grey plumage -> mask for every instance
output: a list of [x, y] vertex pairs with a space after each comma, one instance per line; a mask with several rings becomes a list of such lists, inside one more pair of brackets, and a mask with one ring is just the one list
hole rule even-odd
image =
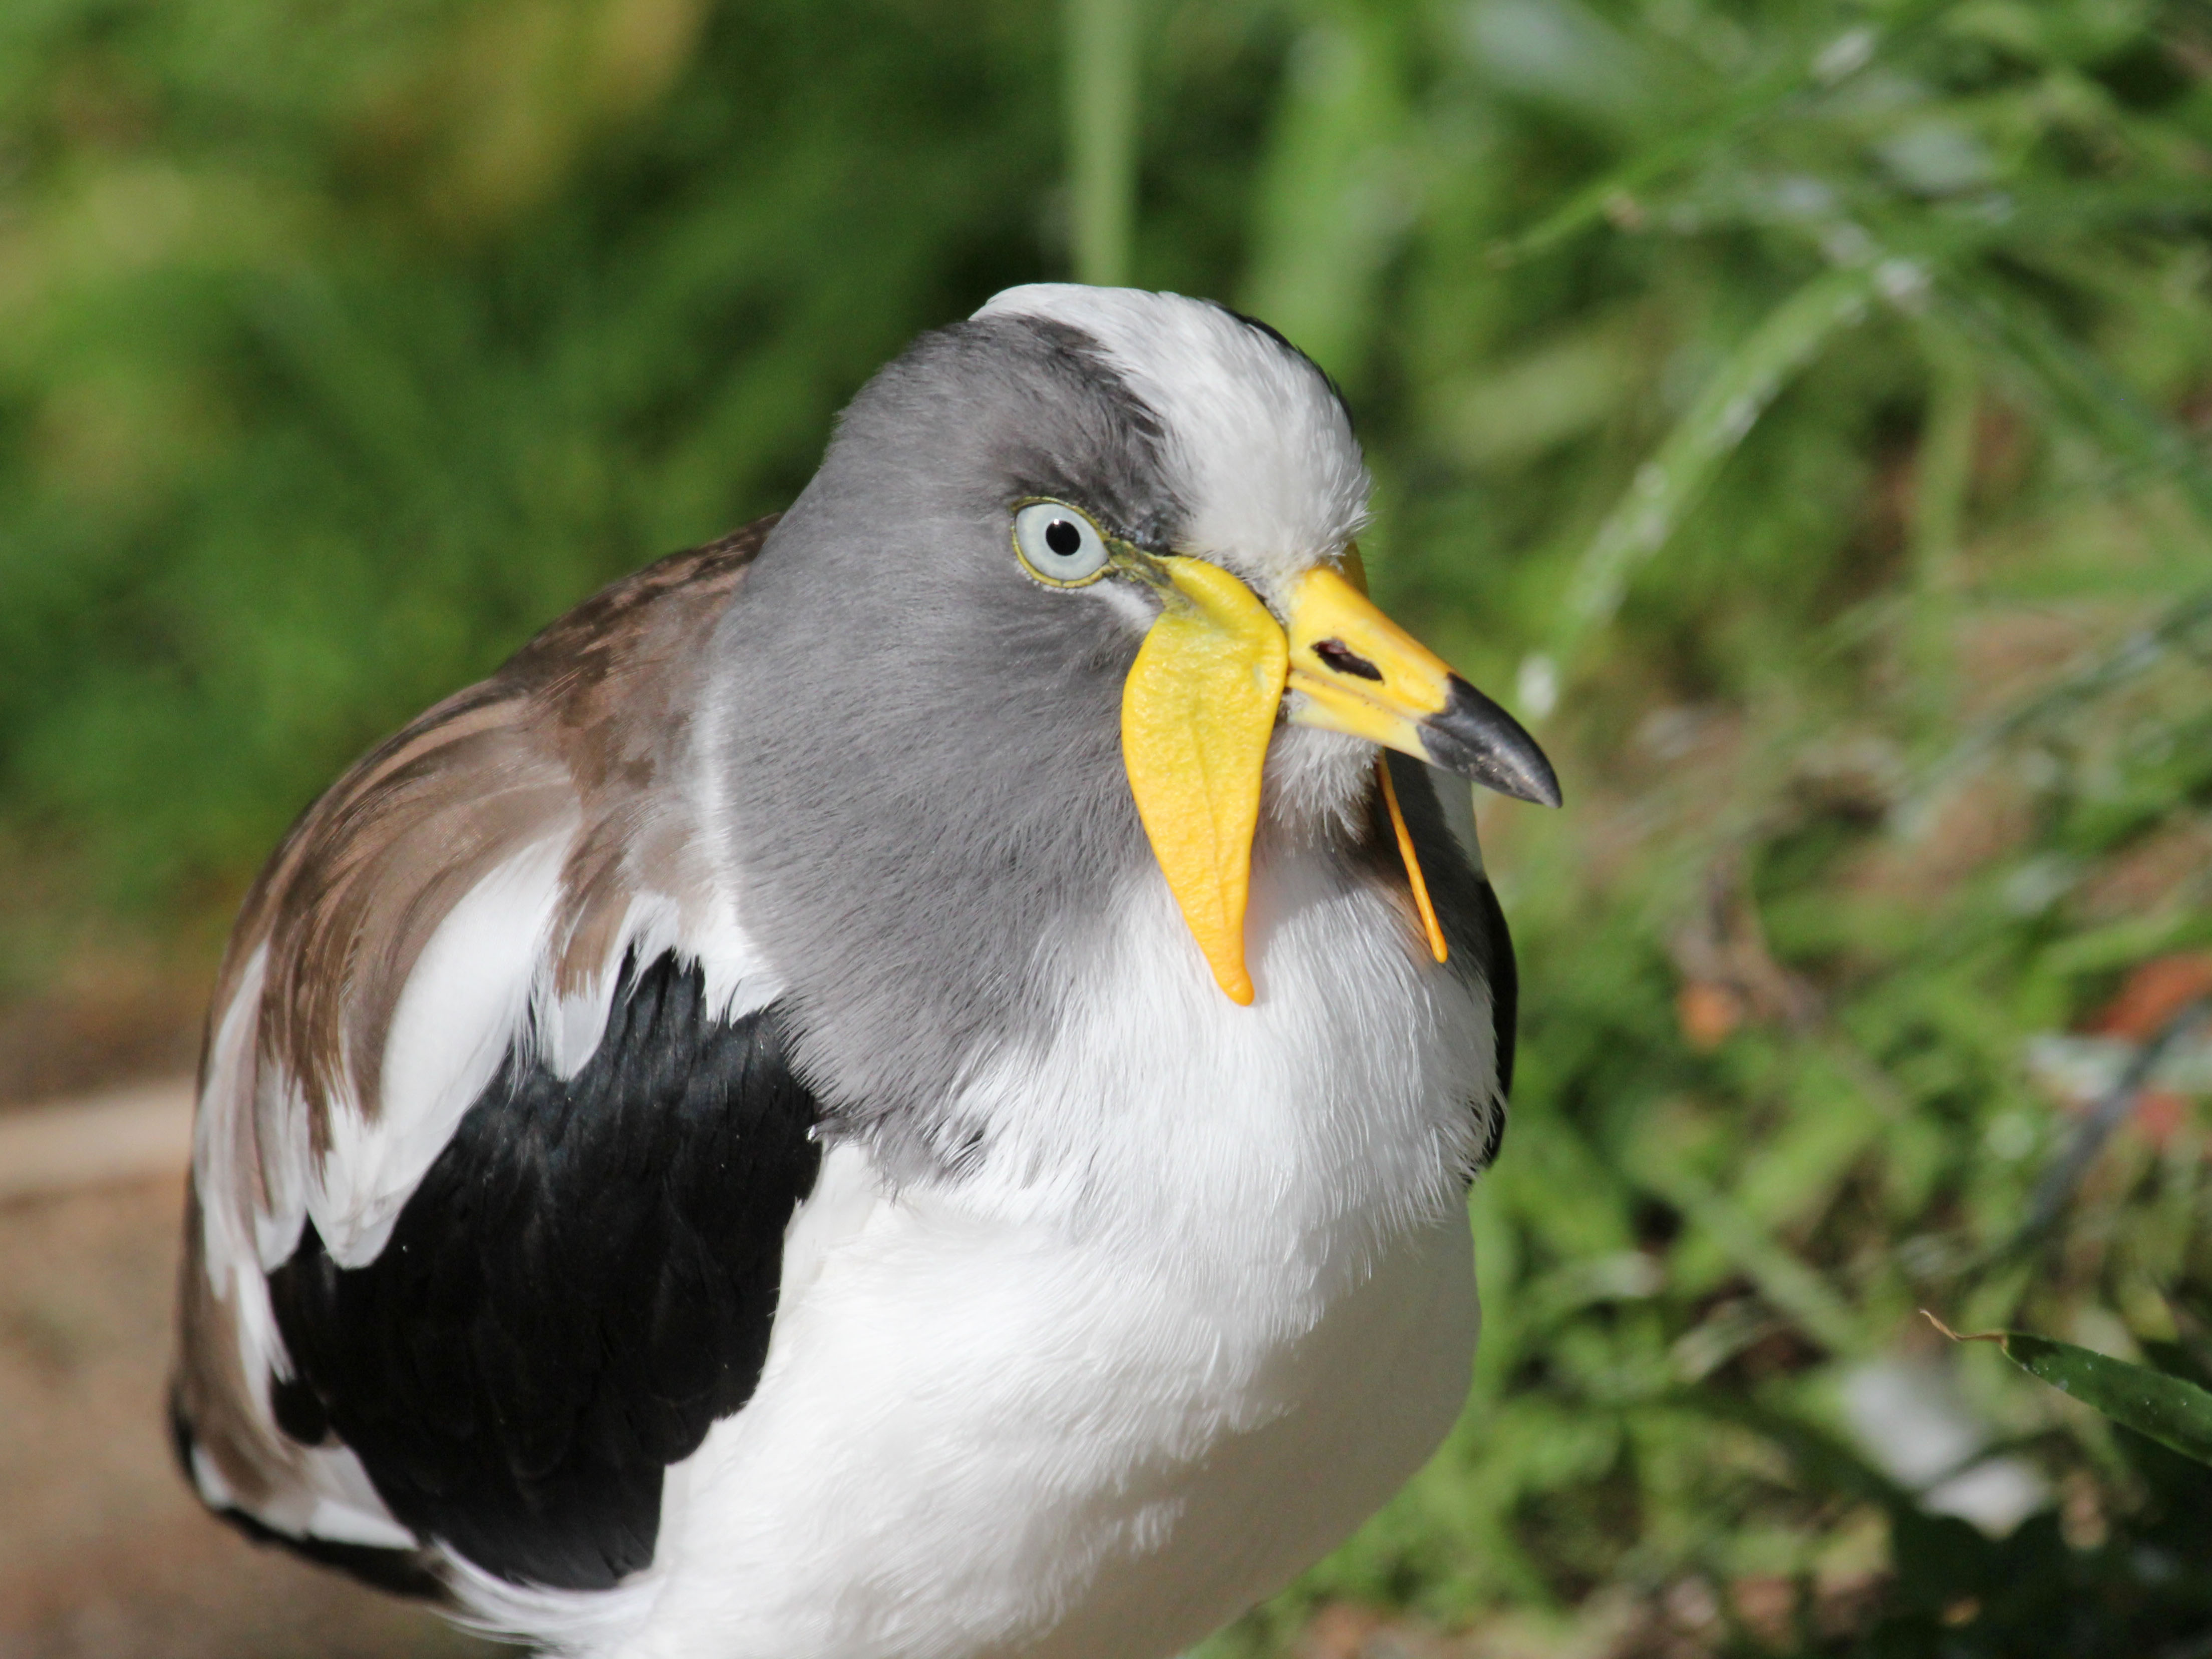
[[801, 1024], [800, 1061], [848, 1132], [867, 1132], [903, 1169], [956, 1160], [969, 1139], [962, 1126], [927, 1121], [981, 1043], [1034, 1034], [1067, 999], [1063, 962], [1041, 947], [1074, 919], [1101, 913], [1112, 886], [1149, 855], [1118, 758], [1117, 702], [1142, 632], [1094, 595], [1050, 592], [1023, 576], [1009, 552], [1009, 506], [1035, 495], [1078, 498], [1133, 538], [1171, 542], [1178, 515], [1148, 417], [1071, 331], [1018, 320], [966, 322], [927, 337], [873, 380], [847, 411], [818, 473], [774, 532], [713, 644], [712, 709], [732, 859], [757, 877], [743, 919], [778, 960], [800, 964], [791, 990]]
[[[1051, 592], [1024, 578], [1007, 553], [1007, 514], [1025, 497], [1070, 499], [1133, 541], [1166, 551], [1181, 545], [1188, 516], [1156, 418], [1082, 333], [1040, 319], [982, 318], [927, 335], [854, 398], [814, 479], [773, 531], [712, 644], [711, 708], [730, 856], [754, 878], [743, 920], [779, 961], [799, 965], [792, 986], [802, 1067], [834, 1115], [831, 1133], [864, 1136], [902, 1174], [957, 1168], [980, 1151], [981, 1127], [946, 1119], [942, 1106], [981, 1051], [1035, 1040], [1073, 1000], [1085, 931], [1116, 887], [1152, 857], [1121, 769], [1117, 720], [1121, 689], [1156, 601], [1139, 617], [1096, 595]], [[1461, 973], [1480, 978], [1491, 948], [1449, 836], [1422, 849], [1437, 860]], [[1338, 849], [1381, 881], [1403, 880], [1371, 844]]]

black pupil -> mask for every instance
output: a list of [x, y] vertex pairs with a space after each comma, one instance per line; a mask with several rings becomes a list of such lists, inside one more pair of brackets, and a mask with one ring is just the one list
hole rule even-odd
[[1048, 547], [1054, 554], [1064, 557], [1072, 556], [1080, 550], [1082, 544], [1081, 532], [1076, 525], [1064, 519], [1050, 522], [1044, 532], [1044, 539]]

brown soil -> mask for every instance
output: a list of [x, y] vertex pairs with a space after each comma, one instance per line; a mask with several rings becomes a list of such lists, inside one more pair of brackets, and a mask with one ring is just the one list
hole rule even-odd
[[104, 987], [97, 996], [70, 992], [0, 1004], [0, 1108], [69, 1097], [134, 1079], [191, 1074], [196, 1063], [205, 994], [196, 983], [157, 981]]
[[432, 1615], [242, 1539], [202, 1512], [172, 1465], [161, 1419], [182, 1183], [165, 1181], [0, 1207], [0, 1659], [481, 1659], [513, 1651], [453, 1634]]

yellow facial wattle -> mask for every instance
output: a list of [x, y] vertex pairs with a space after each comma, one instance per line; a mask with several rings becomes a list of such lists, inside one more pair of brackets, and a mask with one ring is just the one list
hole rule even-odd
[[1239, 1004], [1249, 1005], [1255, 993], [1244, 961], [1243, 927], [1265, 756], [1288, 672], [1288, 647], [1284, 631], [1249, 588], [1227, 571], [1193, 558], [1161, 559], [1172, 586], [1165, 608], [1144, 640], [1123, 688], [1123, 757], [1139, 812], [1170, 889], [1222, 991]]
[[[1367, 599], [1356, 549], [1348, 549], [1341, 567], [1319, 563], [1297, 577], [1287, 597], [1287, 629], [1243, 582], [1220, 567], [1191, 556], [1147, 556], [1165, 604], [1140, 647], [1123, 689], [1123, 757], [1139, 815], [1171, 892], [1222, 991], [1241, 1005], [1255, 1000], [1243, 938], [1261, 781], [1271, 732], [1287, 695], [1292, 722], [1348, 733], [1414, 757], [1522, 799], [1558, 805], [1558, 785], [1542, 753], [1513, 719], [1404, 632]], [[1406, 866], [1415, 915], [1431, 955], [1446, 959], [1445, 939], [1389, 773], [1378, 763], [1380, 794]]]

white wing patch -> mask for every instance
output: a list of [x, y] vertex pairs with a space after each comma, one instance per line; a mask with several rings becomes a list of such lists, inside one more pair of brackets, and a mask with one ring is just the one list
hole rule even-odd
[[706, 1014], [711, 1019], [731, 1022], [773, 1001], [781, 987], [726, 901], [694, 908], [704, 912], [687, 917], [674, 898], [648, 890], [633, 900], [621, 924], [617, 944], [580, 992], [562, 997], [542, 973], [532, 995], [530, 1028], [539, 1061], [560, 1079], [571, 1079], [588, 1063], [602, 1041], [621, 964], [629, 951], [641, 965], [669, 951], [702, 964]]
[[[234, 1492], [204, 1446], [194, 1446], [191, 1460], [191, 1477], [204, 1502], [216, 1509], [248, 1510], [265, 1526], [295, 1538], [314, 1537], [335, 1542], [409, 1551], [421, 1547], [419, 1539], [392, 1518], [354, 1453], [341, 1445], [303, 1449], [302, 1480], [258, 1504], [249, 1504]], [[265, 1417], [265, 1398], [258, 1402]]]
[[574, 826], [574, 820], [497, 866], [454, 905], [424, 949], [398, 1001], [382, 1055], [380, 1111], [372, 1121], [351, 1102], [336, 1103], [330, 1116], [330, 1147], [307, 1182], [306, 1208], [333, 1261], [344, 1268], [364, 1267], [380, 1253], [405, 1203], [470, 1107], [493, 1079], [521, 1028], [561, 892], [560, 875]]
[[[231, 1309], [246, 1407], [271, 1443], [282, 1444], [269, 1397], [271, 1378], [290, 1376], [291, 1367], [276, 1327], [260, 1261], [261, 1249], [283, 1230], [267, 1212], [262, 1160], [256, 1150], [257, 1116], [242, 1086], [252, 1074], [252, 1043], [267, 963], [265, 948], [257, 951], [240, 977], [239, 991], [210, 1036], [206, 1103], [229, 1102], [233, 1110], [202, 1109], [196, 1126], [195, 1183], [202, 1194], [204, 1263], [215, 1297]], [[232, 1488], [204, 1445], [193, 1446], [191, 1474], [204, 1501], [216, 1508], [250, 1509], [265, 1525], [290, 1534], [391, 1548], [413, 1548], [417, 1540], [387, 1512], [356, 1456], [343, 1447], [299, 1448], [296, 1477], [260, 1504], [248, 1505]], [[296, 1216], [289, 1228], [296, 1240]]]
[[267, 976], [265, 945], [250, 959], [210, 1037], [208, 1077], [196, 1131], [195, 1183], [202, 1194], [205, 1268], [216, 1297], [232, 1310], [246, 1406], [270, 1441], [292, 1453], [271, 1493], [251, 1502], [234, 1489], [204, 1445], [194, 1447], [191, 1475], [213, 1507], [239, 1509], [289, 1535], [404, 1550], [421, 1547], [388, 1513], [354, 1453], [343, 1446], [298, 1447], [276, 1427], [270, 1384], [295, 1374], [274, 1316], [265, 1275], [292, 1256], [308, 1219], [340, 1267], [366, 1266], [385, 1248], [409, 1197], [514, 1048], [570, 1078], [589, 1062], [603, 1040], [623, 960], [634, 951], [641, 963], [670, 951], [702, 964], [710, 1010], [727, 1020], [768, 1005], [781, 988], [726, 902], [684, 911], [668, 896], [646, 893], [633, 900], [608, 953], [580, 994], [557, 996], [548, 963], [573, 822], [503, 860], [454, 906], [422, 953], [398, 999], [383, 1059], [381, 1112], [370, 1121], [348, 1097], [333, 1101], [328, 1153], [313, 1157], [306, 1107], [295, 1084], [253, 1044]]
[[363, 758], [306, 816], [275, 854], [241, 914], [210, 1027], [194, 1146], [195, 1270], [179, 1301], [183, 1336], [171, 1395], [195, 1482], [206, 1501], [294, 1536], [410, 1551], [424, 1547], [389, 1514], [355, 1454], [333, 1440], [305, 1445], [279, 1428], [275, 1407], [296, 1375], [273, 1308], [269, 1276], [295, 1257], [309, 1222], [339, 1268], [373, 1262], [458, 1127], [511, 1059], [573, 1079], [600, 1050], [624, 959], [672, 955], [703, 968], [711, 1011], [731, 1018], [771, 1001], [781, 988], [740, 927], [696, 807], [698, 757], [688, 720], [713, 629], [775, 521], [768, 519], [617, 583], [538, 635], [494, 678], [441, 704]]
[[[668, 896], [645, 892], [633, 901], [607, 956], [578, 994], [558, 995], [548, 963], [572, 824], [507, 859], [458, 902], [432, 937], [401, 992], [383, 1054], [380, 1113], [371, 1120], [345, 1095], [331, 1102], [329, 1152], [318, 1160], [309, 1143], [307, 1111], [289, 1079], [264, 1060], [257, 1091], [261, 1203], [254, 1218], [254, 1256], [264, 1272], [273, 1271], [296, 1249], [303, 1222], [311, 1218], [331, 1258], [343, 1268], [365, 1267], [382, 1251], [404, 1206], [465, 1115], [517, 1047], [565, 1080], [588, 1064], [603, 1038], [622, 962], [633, 951], [641, 964], [670, 951], [702, 964], [709, 1011], [718, 1018], [733, 1019], [769, 1003], [781, 988], [726, 903], [690, 919]], [[218, 1044], [248, 1041], [261, 983], [258, 963], [225, 1019]], [[202, 1172], [204, 1192], [240, 1191], [224, 1178], [234, 1166], [211, 1157]], [[210, 1111], [201, 1117], [205, 1135], [222, 1115]]]

